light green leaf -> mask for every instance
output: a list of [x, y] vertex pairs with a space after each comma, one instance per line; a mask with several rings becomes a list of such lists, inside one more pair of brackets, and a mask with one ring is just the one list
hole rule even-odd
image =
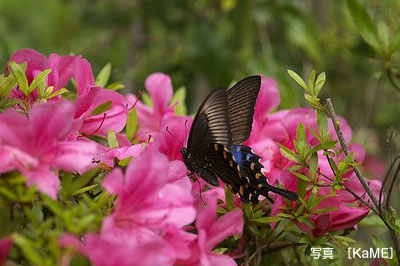
[[111, 63], [107, 63], [101, 70], [97, 76], [95, 82], [97, 86], [104, 87], [106, 86], [108, 81], [110, 77], [112, 68]]
[[309, 90], [313, 96], [314, 94], [315, 96], [314, 89], [314, 85], [316, 74], [316, 73], [315, 69], [313, 69], [310, 75], [309, 80]]
[[314, 91], [315, 91], [315, 96], [318, 96], [325, 82], [326, 78], [325, 72], [323, 72], [319, 74], [317, 78], [317, 82], [316, 80]]
[[119, 90], [126, 88], [124, 87], [126, 86], [120, 83], [116, 82], [117, 83], [113, 83], [107, 86], [107, 89], [116, 91]]
[[73, 193], [73, 195], [77, 195], [88, 191], [98, 186], [98, 184], [94, 184], [94, 185], [87, 186], [79, 189]]
[[317, 122], [318, 130], [323, 142], [327, 141], [329, 137], [328, 128], [328, 123], [327, 116], [322, 111], [318, 110], [317, 111]]
[[118, 139], [117, 141], [116, 135], [114, 131], [110, 129], [108, 132], [107, 139], [108, 146], [111, 148], [115, 148], [119, 146]]
[[171, 100], [171, 104], [173, 104], [177, 103], [177, 104], [174, 109], [176, 114], [179, 115], [186, 115], [187, 111], [186, 104], [185, 106], [186, 91], [185, 87], [180, 87], [175, 93]]
[[126, 137], [131, 141], [132, 141], [136, 133], [138, 124], [138, 120], [137, 113], [135, 108], [134, 108], [130, 110], [127, 118], [126, 127]]
[[291, 70], [287, 70], [289, 75], [305, 90], [308, 91], [308, 89], [306, 83], [304, 81], [298, 74]]
[[95, 108], [91, 114], [92, 115], [97, 115], [105, 112], [111, 109], [112, 103], [112, 101], [110, 100], [108, 101], [107, 101], [99, 105]]
[[305, 181], [309, 181], [307, 182], [311, 181], [311, 179], [304, 175], [300, 173], [294, 172], [291, 173], [295, 175], [296, 175], [296, 176]]
[[310, 161], [309, 172], [312, 179], [314, 179], [315, 178], [318, 166], [318, 157], [317, 153], [313, 153], [310, 159]]
[[142, 99], [145, 104], [151, 107], [153, 106], [153, 103], [151, 97], [146, 93], [142, 93]]
[[284, 220], [284, 218], [276, 216], [274, 217], [266, 217], [254, 219], [250, 219], [250, 222], [260, 223], [264, 224], [278, 222]]
[[390, 52], [393, 53], [397, 51], [400, 47], [400, 29], [398, 29], [395, 34], [391, 41], [391, 47]]
[[15, 62], [10, 62], [9, 65], [10, 70], [16, 81], [19, 86], [20, 90], [27, 96], [29, 95], [29, 90], [28, 81], [26, 75], [25, 76], [26, 63], [22, 64], [18, 64]]
[[367, 43], [373, 47], [376, 51], [381, 52], [380, 45], [376, 29], [369, 15], [362, 5], [356, 0], [347, 0], [347, 5], [349, 9], [351, 15], [361, 35]]
[[331, 208], [319, 209], [314, 211], [315, 214], [322, 214], [324, 213], [336, 211], [338, 208], [336, 207], [329, 207]]
[[[30, 85], [29, 88], [29, 93], [31, 92], [37, 87], [41, 88], [45, 88], [46, 84], [46, 78], [50, 73], [53, 70], [49, 69], [46, 69], [38, 74], [34, 79]], [[42, 97], [42, 94], [40, 94], [44, 91], [38, 89], [39, 96]]]
[[306, 158], [311, 155], [316, 153], [317, 151], [322, 150], [331, 149], [335, 147], [336, 147], [336, 145], [337, 141], [328, 141], [328, 142], [321, 144], [318, 145], [314, 147], [310, 150], [308, 152], [306, 155]]
[[5, 79], [3, 74], [3, 78], [0, 85], [0, 98], [4, 98], [8, 97], [12, 90], [16, 85], [17, 84], [15, 79], [13, 75], [8, 75]]
[[291, 150], [284, 146], [280, 144], [279, 143], [280, 149], [280, 153], [289, 160], [292, 161], [302, 164], [303, 164], [303, 162], [298, 155]]
[[377, 31], [380, 41], [383, 51], [385, 56], [387, 56], [389, 52], [390, 40], [390, 35], [389, 30], [387, 24], [383, 21], [378, 21], [377, 26]]
[[303, 123], [299, 123], [296, 131], [296, 140], [302, 143], [305, 143], [306, 141], [306, 135], [304, 125]]
[[48, 96], [47, 99], [50, 99], [63, 94], [66, 93], [70, 92], [66, 89], [64, 88], [62, 88], [53, 93]]

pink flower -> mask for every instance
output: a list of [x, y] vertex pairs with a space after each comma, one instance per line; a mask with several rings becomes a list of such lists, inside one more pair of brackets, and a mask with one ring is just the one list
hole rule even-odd
[[59, 188], [58, 169], [69, 171], [76, 171], [82, 173], [94, 166], [90, 163], [96, 151], [96, 147], [93, 143], [81, 141], [68, 141], [69, 137], [72, 136], [80, 125], [79, 121], [73, 120], [75, 109], [67, 100], [55, 103], [48, 103], [33, 107], [27, 116], [12, 110], [8, 110], [0, 115], [0, 157], [4, 163], [0, 168], [1, 173], [17, 169], [26, 176], [28, 185], [37, 185], [39, 190], [55, 198]]
[[0, 240], [0, 266], [4, 265], [5, 262], [8, 256], [10, 250], [12, 246], [12, 239], [9, 237], [5, 237], [1, 239]]
[[241, 234], [243, 229], [243, 224], [242, 211], [239, 209], [234, 210], [217, 219], [216, 209], [217, 211], [217, 198], [221, 195], [216, 191], [211, 190], [203, 193], [204, 199], [205, 197], [206, 206], [198, 212], [196, 220], [197, 236], [196, 241], [193, 241], [191, 245], [192, 251], [192, 255], [190, 259], [182, 261], [177, 261], [177, 265], [221, 266], [237, 265], [233, 259], [227, 255], [219, 254], [212, 252], [213, 248], [228, 237], [234, 235]]
[[161, 265], [165, 266], [172, 265], [173, 259], [171, 256], [171, 249], [164, 240], [155, 238], [148, 242], [138, 245], [134, 245], [113, 239], [106, 238], [101, 235], [86, 234], [82, 243], [75, 237], [70, 235], [66, 235], [60, 238], [60, 244], [63, 246], [72, 246], [80, 253], [88, 257], [94, 266], [148, 266]]
[[[151, 107], [145, 105], [139, 101], [136, 103], [136, 107], [138, 115], [138, 119], [140, 127], [137, 135], [140, 140], [145, 141], [148, 139], [149, 135], [152, 135], [156, 132], [164, 130], [161, 126], [164, 119], [174, 114], [173, 107], [169, 105], [173, 92], [172, 83], [170, 78], [168, 75], [161, 73], [154, 73], [147, 78], [145, 82], [145, 86], [153, 102], [153, 106]], [[127, 99], [131, 106], [136, 102], [136, 97], [130, 94]]]
[[[99, 135], [106, 136], [110, 129], [117, 133], [123, 129], [126, 123], [127, 116], [129, 111], [125, 103], [124, 97], [120, 94], [116, 92], [96, 86], [92, 86], [87, 91], [79, 95], [75, 102], [76, 110], [74, 117], [76, 119], [81, 119], [83, 122], [79, 130], [79, 132], [89, 135]], [[92, 114], [93, 112], [99, 105], [104, 104], [111, 101], [110, 109], [100, 114]]]
[[[164, 154], [171, 160], [182, 160], [182, 156], [180, 151], [183, 146], [186, 146], [185, 141], [187, 140], [190, 128], [191, 128], [192, 118], [188, 116], [180, 116], [172, 115], [163, 119], [160, 129], [154, 136], [155, 141], [160, 144], [160, 151]], [[167, 126], [170, 133], [167, 132]]]
[[129, 164], [124, 176], [120, 169], [116, 169], [109, 174], [104, 181], [104, 187], [111, 193], [118, 194], [118, 199], [113, 214], [105, 219], [103, 226], [102, 233], [108, 235], [113, 236], [117, 235], [122, 238], [127, 242], [139, 243], [150, 239], [169, 226], [180, 228], [192, 222], [195, 216], [195, 210], [192, 205], [193, 201], [191, 194], [191, 186], [190, 182], [186, 176], [186, 169], [183, 163], [179, 161], [174, 161], [170, 162], [165, 156], [158, 151], [156, 145], [151, 145], [138, 157]]
[[[10, 58], [8, 62], [27, 63], [26, 75], [29, 83], [31, 83], [36, 75], [40, 72], [46, 69], [51, 69], [51, 71], [47, 78], [47, 86], [54, 86], [54, 92], [65, 86], [70, 79], [74, 78], [77, 84], [78, 94], [81, 94], [88, 90], [90, 85], [94, 85], [94, 80], [91, 67], [88, 61], [80, 56], [60, 56], [56, 54], [51, 54], [48, 59], [43, 55], [32, 49], [22, 49], [16, 51]], [[16, 97], [24, 97], [20, 91], [14, 91]]]

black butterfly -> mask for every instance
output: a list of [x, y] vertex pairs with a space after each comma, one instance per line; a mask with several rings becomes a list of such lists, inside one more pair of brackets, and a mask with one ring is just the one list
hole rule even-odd
[[261, 81], [260, 76], [251, 76], [242, 80], [229, 89], [217, 89], [210, 93], [197, 112], [190, 131], [187, 147], [181, 149], [184, 162], [191, 173], [199, 176], [211, 185], [219, 186], [218, 177], [235, 193], [239, 194], [241, 200], [245, 203], [251, 202], [258, 203], [258, 198], [260, 194], [272, 201], [268, 194], [269, 190], [292, 200], [297, 200], [297, 195], [293, 192], [269, 185], [261, 170], [263, 166], [260, 162], [260, 157], [249, 148], [240, 144], [247, 140], [251, 132], [254, 112], [255, 103], [260, 89]]

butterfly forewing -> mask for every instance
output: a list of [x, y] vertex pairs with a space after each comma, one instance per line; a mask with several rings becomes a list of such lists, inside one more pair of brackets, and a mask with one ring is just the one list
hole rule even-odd
[[194, 156], [197, 153], [202, 153], [202, 150], [207, 149], [210, 144], [216, 143], [224, 145], [229, 147], [232, 143], [232, 139], [230, 129], [228, 113], [227, 94], [226, 90], [222, 89], [219, 89], [214, 91], [208, 96], [199, 109], [192, 124], [192, 127], [189, 135], [187, 148]]
[[232, 144], [240, 144], [247, 140], [250, 134], [252, 127], [255, 103], [260, 89], [261, 84], [261, 80], [260, 76], [252, 76], [242, 80], [229, 89], [227, 90], [228, 102], [228, 113], [231, 130], [232, 140]]

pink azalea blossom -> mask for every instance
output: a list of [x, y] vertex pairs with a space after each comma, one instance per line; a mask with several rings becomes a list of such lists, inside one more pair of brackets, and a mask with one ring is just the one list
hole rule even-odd
[[[160, 147], [160, 151], [164, 154], [171, 160], [182, 160], [182, 156], [180, 151], [183, 146], [187, 140], [192, 121], [192, 118], [188, 116], [180, 116], [172, 115], [163, 119], [160, 129], [154, 136], [155, 141], [159, 143]], [[167, 127], [168, 129], [169, 132], [167, 132]]]
[[155, 145], [150, 145], [145, 152], [131, 162], [127, 168], [124, 176], [120, 169], [116, 169], [110, 173], [104, 181], [104, 186], [110, 193], [114, 193], [118, 195], [117, 202], [113, 214], [104, 221], [102, 233], [113, 236], [116, 234], [121, 238], [125, 238], [125, 242], [140, 242], [150, 238], [156, 235], [166, 227], [171, 225], [180, 228], [192, 222], [195, 217], [195, 210], [192, 205], [193, 201], [191, 194], [191, 186], [190, 182], [186, 176], [186, 169], [184, 165], [181, 161], [169, 161], [164, 155], [160, 153]]
[[199, 210], [196, 219], [197, 239], [191, 243], [192, 255], [190, 259], [182, 261], [177, 261], [176, 265], [187, 265], [210, 266], [233, 266], [238, 264], [229, 256], [212, 252], [213, 248], [218, 244], [230, 236], [241, 234], [243, 229], [243, 224], [242, 211], [239, 209], [234, 210], [217, 219], [216, 209], [217, 211], [217, 199], [221, 196], [218, 191], [211, 190], [203, 193], [206, 205], [203, 209]]
[[[29, 83], [31, 83], [35, 76], [40, 72], [46, 69], [51, 69], [51, 71], [47, 78], [47, 86], [54, 86], [54, 92], [64, 87], [71, 78], [75, 78], [77, 85], [78, 93], [82, 94], [89, 89], [89, 85], [94, 85], [94, 80], [91, 67], [88, 61], [80, 56], [60, 56], [56, 54], [51, 54], [48, 59], [43, 55], [32, 49], [19, 49], [10, 58], [8, 62], [27, 63], [26, 75]], [[20, 91], [14, 90], [15, 96], [20, 98], [24, 97]]]
[[19, 170], [22, 174], [26, 176], [28, 185], [36, 185], [39, 190], [55, 198], [59, 188], [58, 169], [74, 172], [75, 171], [82, 173], [93, 167], [91, 160], [96, 152], [96, 145], [86, 141], [68, 141], [69, 137], [74, 134], [80, 125], [79, 121], [73, 119], [75, 109], [67, 100], [55, 103], [48, 103], [33, 107], [27, 116], [12, 110], [8, 110], [0, 115], [0, 158], [4, 163], [0, 168], [0, 174], [12, 170]]
[[136, 99], [135, 95], [130, 95], [127, 97], [127, 101], [131, 107], [135, 102], [138, 115], [138, 120], [140, 127], [137, 136], [140, 140], [145, 141], [149, 138], [149, 135], [153, 135], [155, 133], [166, 129], [161, 127], [164, 119], [174, 114], [173, 106], [169, 105], [173, 94], [172, 82], [168, 75], [161, 73], [153, 73], [146, 79], [145, 84], [146, 89], [152, 100], [153, 106], [151, 107], [147, 106]]
[[161, 265], [165, 266], [172, 265], [173, 261], [171, 254], [173, 251], [166, 242], [159, 238], [155, 238], [148, 242], [140, 244], [134, 245], [115, 239], [106, 238], [101, 235], [87, 234], [84, 238], [83, 242], [79, 241], [75, 236], [67, 235], [61, 237], [60, 244], [67, 247], [70, 246], [74, 247], [78, 252], [88, 257], [94, 266], [148, 266]]
[[12, 240], [10, 237], [7, 237], [0, 239], [0, 266], [4, 265], [5, 261], [6, 261], [10, 250], [12, 246]]
[[[74, 118], [79, 119], [83, 121], [82, 125], [79, 130], [79, 132], [89, 135], [99, 135], [106, 136], [109, 130], [113, 130], [115, 133], [119, 132], [124, 128], [129, 110], [126, 105], [124, 97], [120, 94], [116, 92], [96, 86], [93, 86], [84, 93], [79, 95], [75, 102], [76, 110]], [[92, 114], [95, 109], [100, 105], [105, 103], [111, 101], [110, 109], [100, 114]]]

